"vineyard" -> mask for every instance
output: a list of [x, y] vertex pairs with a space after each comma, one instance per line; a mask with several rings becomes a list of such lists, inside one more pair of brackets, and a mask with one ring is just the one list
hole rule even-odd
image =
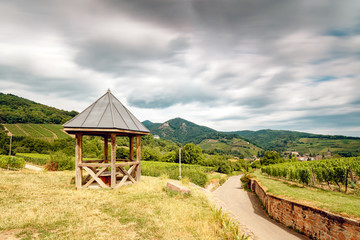
[[360, 157], [354, 158], [341, 158], [302, 162], [290, 162], [266, 166], [261, 168], [262, 172], [274, 177], [284, 179], [288, 181], [298, 182], [307, 185], [317, 186], [323, 188], [326, 186], [329, 189], [335, 190], [333, 186], [337, 186], [339, 192], [343, 186], [345, 193], [348, 189], [348, 186], [358, 192], [357, 182], [360, 180]]
[[62, 125], [54, 124], [3, 124], [6, 128], [12, 135], [17, 136], [29, 136], [34, 138], [47, 139], [47, 140], [58, 139], [68, 138], [69, 136], [61, 129], [63, 129]]

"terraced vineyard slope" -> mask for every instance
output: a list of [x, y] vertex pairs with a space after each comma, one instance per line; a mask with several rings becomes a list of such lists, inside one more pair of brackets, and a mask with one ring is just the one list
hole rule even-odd
[[56, 124], [3, 124], [8, 131], [10, 133], [15, 136], [27, 136], [35, 138], [45, 139], [49, 140], [54, 139], [59, 139], [71, 137], [63, 131], [63, 129], [62, 125]]

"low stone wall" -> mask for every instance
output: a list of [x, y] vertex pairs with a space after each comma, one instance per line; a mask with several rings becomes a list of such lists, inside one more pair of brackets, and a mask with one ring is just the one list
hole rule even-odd
[[313, 239], [327, 239], [331, 240], [342, 239], [360, 240], [360, 222], [355, 220], [336, 215], [322, 210], [277, 197], [266, 193], [261, 185], [253, 178], [249, 183], [249, 188], [256, 193], [271, 217], [287, 226], [300, 231], [306, 235]]

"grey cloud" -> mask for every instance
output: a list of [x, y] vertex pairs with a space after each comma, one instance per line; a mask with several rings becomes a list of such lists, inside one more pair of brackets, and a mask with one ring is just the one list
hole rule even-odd
[[81, 83], [76, 79], [62, 78], [50, 78], [40, 77], [29, 72], [11, 67], [7, 66], [0, 66], [0, 82], [8, 82], [8, 81], [22, 85], [29, 91], [42, 95], [54, 95], [65, 98], [82, 101], [86, 99], [90, 100], [92, 93], [97, 91], [89, 85], [85, 85]]
[[[176, 104], [187, 104], [196, 102], [204, 105], [209, 106], [216, 103], [215, 102], [219, 99], [211, 93], [203, 89], [190, 86], [188, 88], [180, 89], [175, 88], [171, 89], [164, 89], [160, 92], [145, 99], [140, 95], [136, 94], [136, 90], [132, 92], [129, 96], [128, 101], [130, 105], [140, 108], [166, 108], [172, 106]], [[149, 88], [148, 91], [152, 91]]]
[[103, 39], [92, 39], [78, 46], [79, 51], [75, 59], [76, 63], [82, 66], [102, 72], [107, 72], [117, 76], [132, 75], [137, 75], [137, 73], [145, 74], [149, 74], [148, 70], [142, 66], [144, 63], [154, 61], [161, 61], [179, 65], [183, 65], [183, 62], [174, 58], [175, 55], [185, 49], [188, 45], [186, 38], [182, 37], [179, 37], [169, 42], [167, 47], [162, 50], [158, 50], [151, 47], [151, 45], [145, 44], [142, 46], [131, 46], [114, 41]]
[[[328, 115], [325, 111], [322, 116], [313, 116], [309, 115], [305, 117], [293, 119], [290, 124], [286, 121], [281, 124], [289, 129], [307, 130], [312, 129], [316, 129], [321, 132], [321, 128], [328, 132], [331, 128], [332, 129], [330, 134], [341, 134], [351, 136], [360, 136], [360, 131], [356, 130], [359, 126], [360, 118], [360, 112], [351, 112], [353, 113], [335, 115], [333, 114]], [[325, 134], [327, 132], [322, 132]]]

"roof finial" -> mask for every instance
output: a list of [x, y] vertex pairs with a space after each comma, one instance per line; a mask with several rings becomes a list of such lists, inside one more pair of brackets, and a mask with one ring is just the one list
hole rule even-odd
[[109, 87], [107, 92], [110, 93], [111, 93], [110, 89]]

